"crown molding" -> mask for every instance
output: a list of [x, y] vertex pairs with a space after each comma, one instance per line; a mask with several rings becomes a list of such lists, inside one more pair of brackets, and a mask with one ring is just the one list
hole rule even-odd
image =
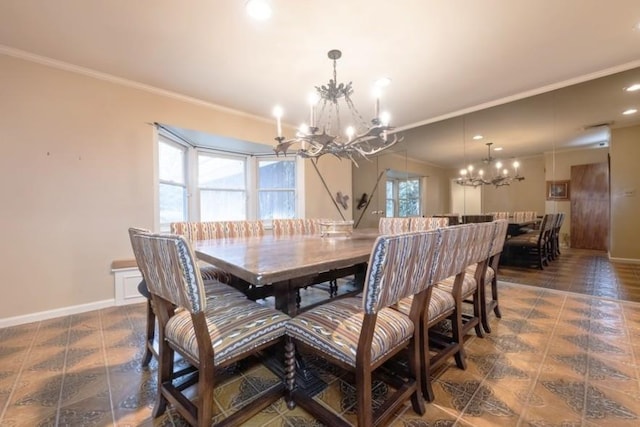
[[508, 96], [484, 103], [435, 117], [411, 124], [396, 128], [396, 132], [402, 131], [441, 121], [501, 105], [549, 92], [566, 87], [614, 74], [635, 68], [640, 67], [640, 60], [635, 60], [630, 62], [595, 72], [568, 79], [557, 83], [551, 84], [527, 91]]
[[222, 112], [260, 121], [271, 124], [272, 120], [238, 110], [216, 104], [196, 98], [135, 81], [119, 77], [106, 73], [39, 55], [6, 46], [0, 44], [0, 54], [62, 70], [82, 75], [154, 94], [178, 100], [184, 102], [216, 110]]

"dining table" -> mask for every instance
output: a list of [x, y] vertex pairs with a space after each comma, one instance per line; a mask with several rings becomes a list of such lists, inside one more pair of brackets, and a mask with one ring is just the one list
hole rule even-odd
[[305, 235], [283, 236], [266, 235], [258, 237], [216, 239], [196, 241], [193, 245], [196, 256], [201, 260], [214, 265], [222, 269], [241, 282], [250, 286], [259, 292], [262, 287], [269, 287], [274, 297], [276, 308], [292, 316], [298, 312], [297, 292], [301, 288], [327, 280], [352, 274], [357, 274], [362, 282], [373, 245], [378, 234], [377, 230], [355, 230], [350, 236], [335, 236]]
[[[242, 289], [251, 297], [253, 292], [267, 287], [273, 294], [276, 308], [292, 316], [299, 312], [298, 291], [303, 287], [351, 274], [355, 274], [355, 282], [362, 285], [368, 261], [378, 234], [377, 230], [354, 231], [350, 236], [333, 236], [307, 235], [282, 236], [266, 235], [258, 237], [230, 238], [196, 241], [193, 245], [196, 256], [201, 260], [219, 267], [231, 275], [233, 286], [245, 284], [249, 286]], [[303, 358], [297, 353], [296, 385], [314, 395], [327, 387], [327, 383], [308, 367]], [[269, 369], [284, 380], [285, 374], [282, 362], [283, 354], [272, 354], [265, 357], [264, 362]], [[307, 308], [325, 302], [321, 301], [304, 307]]]
[[516, 222], [514, 220], [510, 219], [508, 224], [507, 235], [509, 237], [518, 235], [524, 233], [523, 229], [527, 227], [533, 227], [540, 221], [534, 220], [530, 220], [526, 221]]

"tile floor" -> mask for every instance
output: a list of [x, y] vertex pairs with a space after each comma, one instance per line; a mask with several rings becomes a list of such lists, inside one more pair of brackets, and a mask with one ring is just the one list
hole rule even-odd
[[[573, 275], [556, 266], [558, 273], [534, 272], [540, 277], [548, 273], [550, 279], [539, 287], [502, 283], [500, 291], [503, 319], [491, 319], [493, 332], [483, 339], [470, 337], [466, 345], [468, 367], [466, 371], [458, 370], [453, 363], [434, 374], [435, 402], [428, 404], [425, 416], [417, 416], [408, 405], [397, 414], [391, 425], [412, 427], [445, 426], [640, 426], [640, 303], [597, 297], [586, 282], [586, 295], [548, 289], [553, 281], [573, 281]], [[184, 426], [184, 421], [172, 411], [155, 420], [149, 418], [155, 394], [155, 361], [148, 370], [140, 367], [144, 336], [144, 304], [111, 308], [0, 330], [0, 426]], [[216, 404], [222, 412], [233, 411], [239, 402], [254, 395], [276, 377], [260, 365], [256, 364], [241, 372], [228, 371], [215, 396]], [[317, 396], [353, 422], [354, 389], [338, 371], [317, 362], [315, 371], [330, 385]], [[299, 408], [289, 412], [282, 400], [252, 419], [248, 426], [320, 426]], [[630, 284], [615, 287], [630, 296], [638, 279], [638, 266], [604, 265], [606, 255], [584, 265], [584, 276], [600, 283], [608, 273], [623, 271]], [[580, 265], [587, 254], [572, 255], [569, 250], [562, 258]], [[375, 391], [377, 399], [388, 391], [381, 384]], [[574, 285], [556, 283], [556, 287], [577, 290]], [[526, 271], [521, 271], [520, 281], [528, 282]], [[511, 278], [511, 268], [504, 275]]]

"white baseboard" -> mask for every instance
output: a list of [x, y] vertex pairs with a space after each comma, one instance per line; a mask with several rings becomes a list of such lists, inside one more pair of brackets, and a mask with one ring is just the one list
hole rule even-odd
[[610, 253], [609, 252], [608, 257], [611, 262], [616, 262], [632, 264], [640, 264], [640, 259], [619, 258], [615, 257], [611, 257]]
[[115, 300], [104, 300], [90, 303], [66, 307], [18, 316], [0, 319], [0, 328], [13, 326], [40, 321], [46, 320], [58, 317], [81, 313], [110, 307], [115, 305]]
[[66, 307], [7, 318], [0, 318], [0, 328], [14, 326], [34, 322], [46, 320], [58, 317], [81, 313], [109, 307], [145, 302], [146, 298], [139, 293], [137, 289], [138, 284], [142, 278], [138, 268], [118, 268], [111, 270], [114, 274], [115, 299], [111, 299], [73, 306]]

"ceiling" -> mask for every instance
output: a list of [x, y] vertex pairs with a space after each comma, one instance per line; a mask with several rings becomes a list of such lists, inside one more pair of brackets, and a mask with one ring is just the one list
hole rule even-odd
[[[0, 2], [0, 53], [33, 58], [44, 57], [166, 90], [271, 120], [272, 107], [277, 103], [285, 108], [285, 122], [295, 126], [307, 119], [306, 95], [317, 85], [326, 84], [332, 71], [326, 52], [337, 47], [344, 53], [338, 64], [338, 81], [354, 82], [354, 103], [365, 117], [373, 114], [372, 86], [380, 76], [393, 79], [382, 99], [382, 108], [391, 112], [392, 122], [406, 136], [409, 154], [435, 164], [453, 166], [486, 147], [482, 144], [460, 150], [449, 149], [478, 131], [504, 148], [505, 156], [523, 156], [576, 143], [576, 138], [565, 139], [566, 128], [576, 132], [589, 124], [612, 121], [617, 125], [629, 124], [636, 118], [620, 116], [621, 111], [634, 105], [640, 109], [640, 91], [630, 94], [621, 89], [628, 81], [614, 81], [610, 89], [598, 88], [608, 102], [570, 102], [557, 95], [550, 101], [542, 98], [527, 105], [504, 107], [484, 113], [475, 113], [437, 125], [429, 123], [640, 66], [640, 8], [637, 0], [525, 0], [517, 1], [495, 0], [404, 0], [398, 3], [385, 0], [271, 0], [274, 15], [268, 22], [255, 22], [246, 15], [243, 0], [191, 0], [186, 3], [173, 0], [4, 0]], [[640, 73], [626, 77], [640, 83]], [[557, 105], [572, 104], [567, 113]], [[601, 134], [588, 140], [590, 144], [602, 138]], [[582, 100], [582, 92], [573, 94]]]

